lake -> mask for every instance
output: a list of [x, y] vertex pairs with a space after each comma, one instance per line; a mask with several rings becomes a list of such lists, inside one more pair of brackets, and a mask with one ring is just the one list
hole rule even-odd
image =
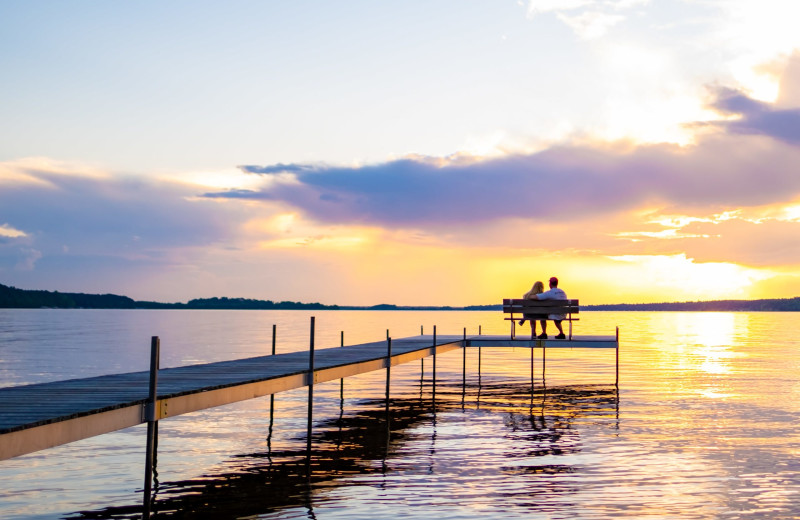
[[[357, 518], [461, 519], [494, 518], [570, 519], [667, 518], [695, 519], [800, 518], [800, 345], [797, 313], [584, 312], [575, 327], [575, 335], [612, 334], [620, 326], [620, 383], [614, 387], [614, 350], [548, 349], [546, 371], [542, 372], [541, 352], [536, 352], [532, 385], [530, 349], [468, 349], [463, 386], [461, 350], [438, 356], [435, 403], [430, 359], [393, 367], [390, 407], [386, 414], [384, 370], [315, 386], [313, 456], [306, 467], [306, 388], [159, 421], [156, 518], [352, 519]], [[0, 310], [0, 387], [149, 369], [150, 336], [161, 337], [162, 368], [269, 354], [275, 323], [278, 353], [308, 349], [310, 316], [316, 316], [316, 348], [338, 347], [342, 330], [347, 345], [396, 337], [430, 333], [434, 324], [440, 334], [504, 333], [509, 329], [500, 312], [414, 311]], [[136, 427], [0, 462], [0, 519], [138, 518], [142, 500], [145, 426]]]

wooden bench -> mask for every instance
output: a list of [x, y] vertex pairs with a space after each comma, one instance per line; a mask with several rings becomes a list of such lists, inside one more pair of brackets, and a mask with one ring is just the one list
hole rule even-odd
[[579, 300], [575, 299], [561, 300], [541, 300], [519, 299], [503, 299], [503, 312], [511, 316], [503, 319], [511, 321], [511, 339], [515, 339], [515, 329], [516, 321], [524, 318], [524, 314], [555, 315], [566, 315], [564, 321], [569, 321], [569, 330], [568, 339], [572, 340], [572, 321], [579, 321], [579, 317], [573, 317], [573, 314], [579, 314]]

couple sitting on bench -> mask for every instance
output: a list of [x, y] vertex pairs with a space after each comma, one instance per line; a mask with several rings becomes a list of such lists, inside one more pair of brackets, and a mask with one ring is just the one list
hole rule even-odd
[[[530, 321], [532, 330], [532, 338], [544, 339], [548, 338], [546, 331], [548, 319], [553, 320], [559, 332], [554, 339], [567, 339], [562, 328], [562, 321], [567, 317], [563, 315], [528, 314], [524, 314], [523, 319], [518, 322], [522, 326], [526, 321]], [[567, 300], [567, 295], [562, 289], [558, 288], [558, 279], [552, 276], [549, 280], [550, 290], [544, 292], [544, 287], [542, 282], [538, 281], [533, 285], [532, 289], [523, 295], [523, 299], [540, 300]], [[542, 330], [540, 335], [536, 336], [536, 321], [540, 322]]]

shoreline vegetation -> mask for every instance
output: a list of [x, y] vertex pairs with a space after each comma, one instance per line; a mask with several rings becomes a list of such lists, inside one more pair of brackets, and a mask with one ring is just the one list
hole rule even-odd
[[[402, 306], [390, 304], [381, 304], [370, 306], [325, 305], [320, 303], [308, 303], [288, 301], [275, 302], [270, 300], [218, 297], [191, 300], [185, 303], [165, 303], [149, 301], [137, 301], [125, 296], [110, 294], [63, 293], [57, 291], [25, 290], [0, 284], [0, 308], [35, 309], [45, 308], [68, 309], [195, 309], [218, 310], [413, 310], [466, 310], [495, 311], [503, 310], [501, 304], [459, 306]], [[753, 312], [800, 312], [800, 297], [784, 299], [728, 300], [631, 304], [616, 304], [582, 305], [581, 309], [587, 311], [695, 311], [720, 312], [742, 311]]]

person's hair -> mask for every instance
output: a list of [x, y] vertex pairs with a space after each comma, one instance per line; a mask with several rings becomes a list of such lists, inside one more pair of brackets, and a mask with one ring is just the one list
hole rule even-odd
[[523, 299], [529, 299], [531, 295], [539, 294], [544, 292], [544, 284], [540, 281], [536, 281], [533, 285], [531, 289], [523, 295]]
[[558, 285], [558, 279], [555, 277], [551, 277], [549, 281], [552, 286], [557, 287]]

